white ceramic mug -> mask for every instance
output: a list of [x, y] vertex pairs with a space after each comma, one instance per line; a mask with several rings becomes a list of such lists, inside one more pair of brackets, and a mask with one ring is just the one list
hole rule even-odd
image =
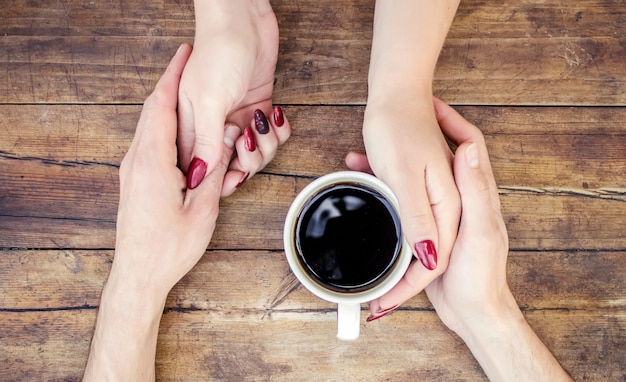
[[[287, 214], [283, 234], [285, 253], [289, 264], [292, 271], [301, 283], [313, 294], [327, 301], [338, 304], [337, 317], [337, 337], [342, 340], [353, 340], [358, 338], [360, 329], [360, 304], [371, 301], [382, 296], [400, 281], [407, 269], [413, 256], [409, 246], [402, 236], [398, 215], [398, 203], [396, 198], [389, 187], [379, 179], [366, 173], [351, 171], [342, 171], [328, 174], [318, 178], [305, 187], [296, 197]], [[339, 185], [347, 185], [358, 188], [365, 188], [374, 192], [386, 200], [385, 206], [394, 218], [394, 226], [399, 234], [399, 244], [396, 248], [395, 258], [388, 268], [372, 285], [356, 290], [337, 290], [319, 281], [302, 259], [297, 238], [297, 226], [303, 212], [312, 201], [324, 191]]]

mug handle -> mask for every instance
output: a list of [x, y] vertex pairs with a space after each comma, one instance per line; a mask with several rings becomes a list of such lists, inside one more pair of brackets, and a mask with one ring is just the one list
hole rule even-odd
[[337, 338], [341, 340], [355, 340], [359, 337], [360, 325], [360, 303], [338, 303], [337, 314]]

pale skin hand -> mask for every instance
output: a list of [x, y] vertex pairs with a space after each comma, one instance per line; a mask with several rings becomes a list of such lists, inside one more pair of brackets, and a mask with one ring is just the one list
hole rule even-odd
[[[258, 146], [257, 151], [237, 150], [237, 157], [231, 163], [224, 186], [223, 195], [231, 194], [246, 172], [250, 177], [268, 164], [275, 155], [278, 147], [290, 137], [290, 125], [286, 119], [282, 126], [277, 126], [273, 117], [272, 100], [273, 83], [278, 51], [278, 24], [268, 0], [195, 0], [196, 31], [193, 51], [181, 79], [179, 94], [179, 129], [178, 142], [180, 167], [186, 172], [192, 159], [196, 157], [207, 163], [206, 175], [212, 171], [221, 157], [224, 126], [233, 124], [243, 128], [251, 126]], [[256, 109], [262, 110], [271, 126], [269, 133], [260, 135], [254, 127], [253, 115]], [[238, 148], [243, 148], [244, 136], [237, 143]]]
[[182, 45], [152, 93], [145, 102], [132, 144], [120, 167], [120, 199], [118, 212], [115, 256], [109, 277], [103, 291], [84, 380], [126, 380], [133, 381], [154, 380], [154, 364], [159, 322], [168, 292], [197, 262], [204, 253], [211, 238], [219, 210], [219, 202], [223, 179], [233, 151], [232, 143], [237, 140], [241, 132], [237, 127], [230, 127], [225, 130], [221, 157], [214, 169], [195, 190], [185, 190], [185, 176], [177, 166], [177, 96], [180, 77], [191, 51], [191, 45]]
[[[455, 181], [461, 196], [463, 210], [457, 239], [454, 245], [446, 272], [426, 287], [426, 292], [442, 321], [462, 338], [472, 352], [491, 381], [572, 381], [567, 374], [525, 320], [509, 288], [506, 278], [506, 262], [508, 251], [508, 236], [501, 214], [498, 192], [491, 168], [484, 138], [479, 130], [442, 101], [434, 99], [437, 120], [447, 137], [458, 146], [454, 160]], [[368, 170], [367, 158], [363, 155], [352, 153], [355, 169]]]
[[486, 146], [481, 131], [440, 100], [434, 100], [437, 118], [444, 133], [458, 146], [454, 163], [455, 181], [461, 196], [463, 210], [458, 237], [454, 245], [447, 271], [426, 288], [427, 294], [443, 322], [462, 337], [483, 368], [491, 381], [571, 381], [571, 379], [528, 324], [515, 301], [506, 281], [506, 262], [508, 251], [508, 236], [500, 210], [498, 191], [491, 168]]
[[[387, 183], [399, 200], [399, 211], [404, 235], [416, 256], [421, 259], [419, 248], [430, 242], [437, 254], [436, 266], [430, 269], [421, 261], [414, 262], [398, 285], [381, 298], [371, 302], [369, 320], [377, 318], [420, 292], [431, 282], [445, 271], [457, 231], [460, 213], [460, 202], [452, 174], [452, 155], [437, 124], [432, 102], [432, 84], [436, 62], [459, 2], [458, 0], [410, 0], [394, 1], [378, 0], [376, 4], [373, 39], [369, 75], [369, 90], [363, 128], [364, 143], [373, 173]], [[350, 153], [346, 159], [347, 167], [358, 168], [359, 159]]]

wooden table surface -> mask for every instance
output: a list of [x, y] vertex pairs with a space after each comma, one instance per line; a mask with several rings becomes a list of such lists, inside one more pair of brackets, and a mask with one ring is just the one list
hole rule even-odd
[[[445, 44], [436, 73], [435, 92], [482, 129], [488, 143], [510, 237], [509, 282], [526, 318], [576, 381], [623, 381], [626, 368], [626, 99], [626, 0], [538, 1], [497, 1], [465, 0], [460, 7]], [[180, 43], [193, 41], [194, 25], [192, 1], [1, 1], [0, 35], [0, 381], [79, 380], [84, 368], [102, 288], [113, 257], [119, 164], [129, 145], [144, 101]], [[281, 237], [283, 219], [295, 194], [316, 176], [342, 169], [345, 152], [363, 148], [360, 130], [365, 101], [373, 9], [373, 0], [272, 1], [282, 31], [274, 97], [293, 123], [293, 135], [273, 162], [225, 201], [213, 241], [200, 263], [171, 291], [162, 320], [156, 362], [158, 380], [272, 381], [485, 380], [484, 374], [460, 339], [443, 326], [423, 292], [383, 319], [366, 325], [364, 305], [360, 338], [351, 344], [335, 340], [335, 307], [314, 297], [295, 280], [284, 258]]]

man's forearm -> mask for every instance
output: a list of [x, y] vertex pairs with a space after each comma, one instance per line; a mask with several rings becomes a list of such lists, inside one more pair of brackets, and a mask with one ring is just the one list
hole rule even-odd
[[155, 372], [154, 368], [157, 339], [160, 321], [164, 305], [165, 297], [147, 294], [143, 291], [125, 284], [116, 277], [111, 275], [103, 291], [94, 334], [84, 378], [85, 381], [106, 380], [150, 381], [155, 379]]
[[377, 0], [374, 18], [374, 27], [372, 48], [369, 72], [369, 97], [386, 97], [400, 89], [410, 89], [428, 97], [432, 96], [432, 81], [437, 60], [460, 0], [403, 0], [399, 1]]
[[548, 349], [528, 324], [511, 296], [511, 303], [495, 316], [469, 324], [458, 333], [464, 340], [485, 372], [490, 381], [572, 381]]

